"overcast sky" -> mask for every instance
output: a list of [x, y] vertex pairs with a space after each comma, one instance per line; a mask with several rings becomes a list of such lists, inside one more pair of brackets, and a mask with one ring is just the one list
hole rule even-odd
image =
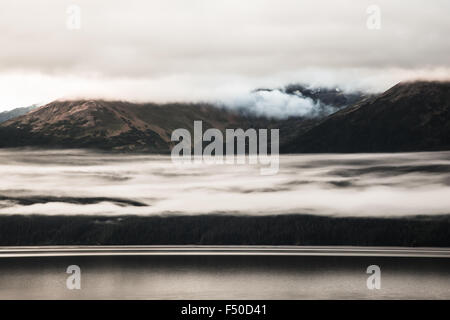
[[[446, 79], [450, 73], [450, 0], [384, 1], [311, 0], [165, 0], [122, 1], [62, 0], [44, 1], [0, 0], [0, 110], [46, 102], [59, 98], [93, 97], [142, 101], [227, 100], [262, 86], [278, 87], [293, 82], [381, 91], [401, 80], [421, 78]], [[368, 6], [377, 4], [381, 11], [380, 29], [368, 29], [367, 21], [375, 16], [367, 11]], [[77, 8], [80, 8], [80, 26], [77, 30]]]

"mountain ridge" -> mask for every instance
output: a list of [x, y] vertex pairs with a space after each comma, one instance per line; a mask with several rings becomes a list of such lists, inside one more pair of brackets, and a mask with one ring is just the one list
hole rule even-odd
[[[103, 150], [160, 153], [169, 153], [174, 144], [170, 139], [172, 131], [179, 128], [185, 128], [192, 132], [195, 119], [203, 121], [204, 131], [208, 128], [217, 128], [223, 132], [226, 128], [269, 128], [280, 128], [280, 152], [285, 153], [338, 152], [384, 152], [450, 150], [450, 82], [424, 81], [399, 83], [381, 94], [365, 96], [360, 100], [324, 118], [310, 119], [298, 117], [291, 117], [287, 119], [276, 119], [253, 115], [223, 107], [205, 103], [169, 103], [165, 104], [147, 103], [138, 104], [124, 101], [84, 100], [55, 101], [23, 115], [0, 124], [0, 147], [94, 148]], [[329, 99], [341, 99], [341, 95], [330, 92]]]
[[300, 153], [329, 152], [382, 152], [450, 150], [450, 82], [438, 81], [417, 81], [415, 82], [400, 82], [386, 91], [376, 96], [364, 99], [351, 106], [341, 110], [329, 116], [301, 135], [294, 137], [292, 141], [284, 143], [283, 147], [284, 152]]
[[23, 115], [39, 107], [36, 105], [32, 105], [32, 106], [16, 108], [11, 110], [0, 112], [0, 124], [9, 120]]
[[79, 148], [92, 148], [121, 151], [142, 151], [162, 153], [168, 153], [173, 144], [170, 140], [172, 131], [179, 128], [185, 128], [193, 132], [194, 120], [202, 120], [206, 128], [217, 128], [221, 130], [230, 127], [251, 127], [252, 123], [260, 121], [267, 124], [266, 119], [241, 115], [237, 112], [232, 111], [206, 104], [182, 104], [178, 103], [166, 104], [143, 103], [139, 104], [121, 101], [89, 100], [73, 100], [69, 101], [55, 101], [39, 108], [30, 113], [8, 121], [0, 125], [1, 147], [36, 146]]

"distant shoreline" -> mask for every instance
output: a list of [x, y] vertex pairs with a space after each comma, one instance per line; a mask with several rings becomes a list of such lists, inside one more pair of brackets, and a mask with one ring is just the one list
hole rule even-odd
[[427, 216], [387, 217], [332, 217], [296, 214], [289, 215], [253, 216], [218, 215], [203, 215], [187, 216], [183, 215], [159, 216], [76, 216], [6, 215], [0, 216], [0, 246], [88, 245], [245, 245], [249, 246], [264, 245], [331, 246], [355, 246], [450, 247], [450, 214]]

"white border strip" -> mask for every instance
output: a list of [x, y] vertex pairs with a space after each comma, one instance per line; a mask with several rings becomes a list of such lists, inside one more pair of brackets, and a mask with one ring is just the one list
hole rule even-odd
[[41, 257], [76, 256], [139, 256], [146, 255], [150, 256], [167, 255], [173, 256], [192, 255], [213, 255], [280, 256], [352, 256], [401, 257], [450, 258], [450, 248], [420, 248], [398, 247], [358, 247], [320, 246], [78, 246], [46, 246], [42, 247], [0, 247], [0, 258]]

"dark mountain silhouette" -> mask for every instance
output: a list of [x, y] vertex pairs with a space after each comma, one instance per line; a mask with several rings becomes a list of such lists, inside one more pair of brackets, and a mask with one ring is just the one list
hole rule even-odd
[[299, 95], [310, 98], [315, 102], [319, 102], [322, 104], [332, 106], [339, 109], [353, 104], [365, 97], [371, 96], [359, 91], [350, 92], [346, 92], [337, 88], [332, 89], [328, 88], [312, 88], [305, 85], [299, 84], [290, 84], [284, 88], [284, 92], [288, 94], [295, 95]]
[[331, 115], [295, 137], [282, 143], [281, 151], [291, 153], [314, 152], [390, 152], [411, 151], [450, 150], [450, 82], [433, 82], [421, 81], [400, 83], [380, 95], [364, 99]]

